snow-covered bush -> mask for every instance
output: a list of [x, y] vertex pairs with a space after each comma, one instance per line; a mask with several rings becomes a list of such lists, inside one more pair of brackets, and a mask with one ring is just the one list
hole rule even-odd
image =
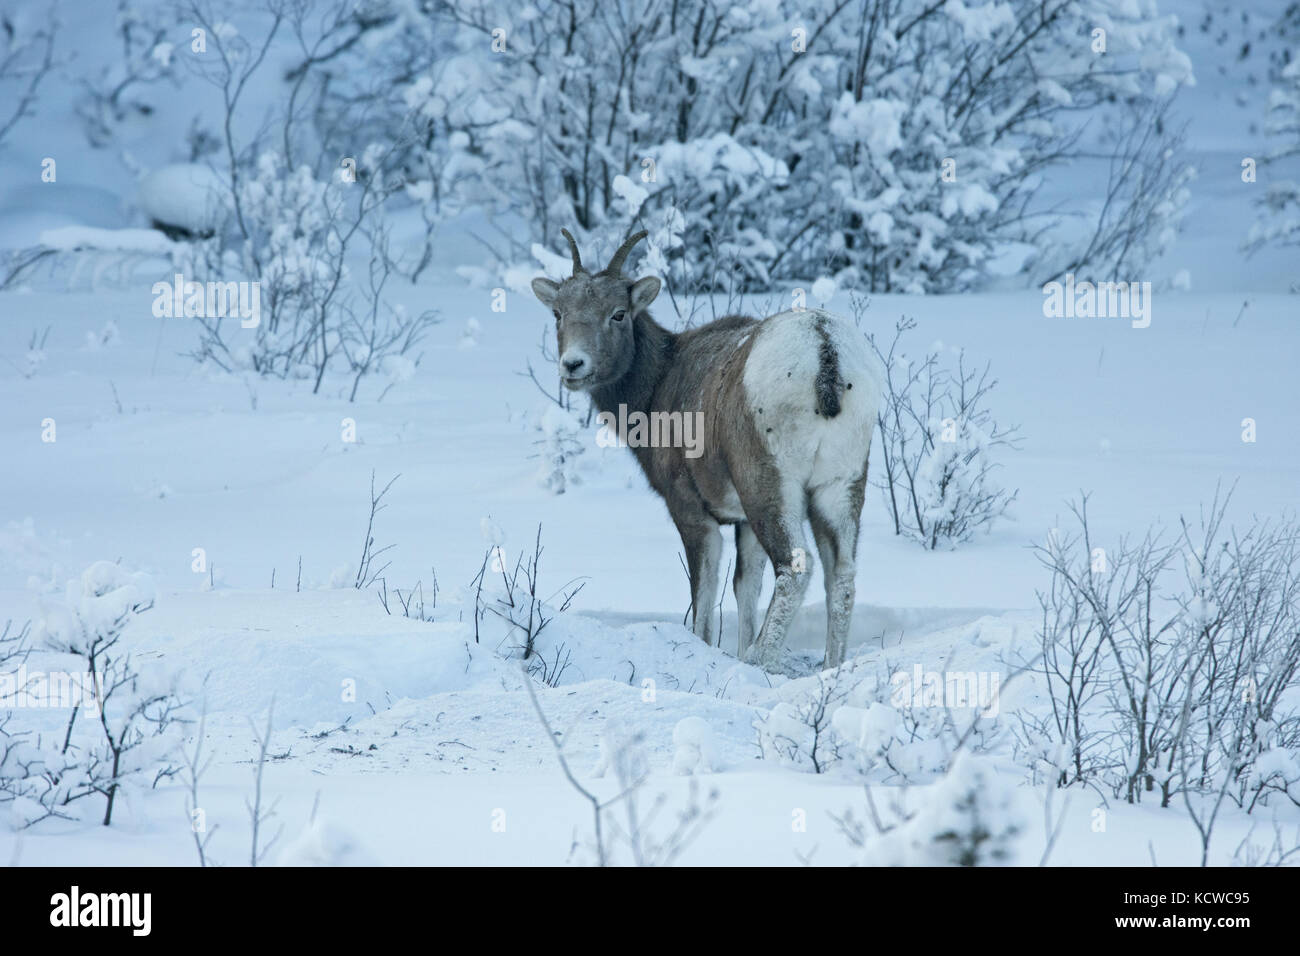
[[153, 113], [154, 106], [140, 97], [141, 88], [167, 80], [176, 81], [176, 44], [167, 38], [174, 36], [177, 25], [172, 4], [144, 3], [139, 0], [117, 0], [116, 41], [120, 45], [121, 59], [103, 70], [98, 76], [83, 80], [84, 93], [75, 108], [83, 121], [88, 142], [96, 148], [108, 146], [114, 140], [118, 127], [135, 119], [145, 118]]
[[887, 783], [903, 783], [929, 780], [946, 769], [961, 732], [952, 711], [941, 707], [900, 707], [873, 694], [865, 705], [848, 704], [835, 711], [832, 725], [840, 743], [839, 751], [859, 773]]
[[[886, 747], [872, 730], [880, 729], [881, 715], [872, 710], [875, 723], [870, 732], [862, 716], [885, 696], [884, 684], [874, 673], [864, 674], [854, 662], [791, 681], [781, 688], [780, 699], [755, 725], [760, 753], [765, 758], [798, 770], [824, 773], [847, 761], [861, 771], [873, 766], [869, 754], [877, 744]], [[902, 726], [897, 711], [887, 707], [889, 714], [882, 717], [887, 729], [884, 735], [892, 737], [892, 729]]]
[[1006, 865], [1016, 862], [1019, 842], [1027, 832], [1031, 818], [1026, 810], [1025, 794], [1015, 788], [1016, 778], [998, 772], [992, 759], [962, 754], [929, 795], [925, 804], [909, 822], [899, 836], [909, 844], [912, 862], [922, 865], [974, 866]]
[[[1071, 161], [1071, 145], [1082, 133], [1079, 116], [1102, 111], [1110, 114], [1101, 126], [1118, 125], [1127, 108], [1158, 102], [1191, 77], [1190, 61], [1174, 47], [1172, 23], [1159, 17], [1153, 3], [1130, 4], [1104, 1], [1078, 3], [991, 2], [978, 6], [961, 2], [896, 4], [867, 0], [847, 7], [825, 37], [828, 49], [809, 44], [810, 59], [792, 86], [823, 110], [812, 115], [830, 131], [821, 148], [800, 157], [821, 165], [824, 177], [805, 172], [813, 181], [828, 183], [794, 228], [831, 217], [836, 227], [823, 248], [805, 239], [802, 245], [844, 285], [884, 292], [956, 291], [978, 284], [995, 249], [1010, 241], [1028, 242], [1035, 231], [1027, 217], [1039, 180], [1031, 173]], [[1102, 233], [1133, 230], [1133, 220], [1102, 221], [1100, 213], [1084, 212]], [[1103, 23], [1104, 53], [1098, 53], [1096, 30]], [[795, 126], [804, 135], [817, 135], [808, 123]], [[1105, 266], [1084, 256], [1087, 266]]]
[[580, 463], [590, 437], [587, 429], [570, 413], [558, 405], [552, 404], [547, 406], [538, 418], [537, 429], [541, 436], [535, 441], [539, 448], [537, 455], [541, 462], [538, 474], [538, 482], [554, 494], [563, 494], [570, 486], [582, 483]]
[[[354, 156], [358, 143], [381, 142], [388, 144], [386, 174], [395, 186], [394, 197], [418, 208], [427, 228], [423, 244], [403, 266], [404, 273], [416, 279], [432, 261], [431, 238], [439, 220], [470, 208], [491, 210], [501, 203], [498, 190], [482, 186], [485, 158], [479, 133], [494, 116], [479, 93], [477, 69], [470, 60], [456, 58], [463, 38], [435, 14], [440, 4], [405, 0], [366, 0], [356, 3], [264, 5], [272, 15], [272, 25], [293, 35], [293, 48], [284, 74], [288, 97], [284, 131], [276, 133], [292, 166], [311, 161], [317, 174], [336, 168], [341, 158]], [[191, 4], [215, 16], [209, 0], [192, 0]]]
[[1271, 521], [1256, 518], [1245, 529], [1224, 529], [1224, 504], [1216, 500], [1195, 527], [1184, 522], [1181, 544], [1185, 580], [1179, 596], [1180, 628], [1196, 653], [1196, 685], [1182, 720], [1182, 754], [1173, 768], [1173, 784], [1194, 792], [1219, 792], [1249, 811], [1275, 791], [1300, 802], [1300, 527], [1293, 520]]
[[1086, 237], [1081, 241], [1067, 231], [1055, 233], [1055, 238], [1043, 235], [1032, 269], [1040, 283], [1051, 282], [1071, 273], [1118, 278], [1135, 276], [1169, 249], [1179, 232], [1197, 168], [1181, 159], [1186, 155], [1183, 127], [1173, 126], [1169, 98], [1133, 106], [1126, 118], [1103, 131], [1103, 154], [1109, 158], [1103, 195], [1096, 197], [1086, 215]]
[[0, 145], [21, 120], [33, 115], [40, 87], [55, 67], [55, 43], [59, 25], [57, 10], [53, 5], [32, 5], [26, 8], [7, 5], [0, 13], [0, 34], [4, 41], [4, 48], [0, 52], [0, 105]]
[[[328, 370], [341, 366], [351, 378], [350, 399], [355, 399], [362, 377], [382, 372], [395, 382], [410, 375], [419, 359], [413, 351], [437, 317], [432, 311], [413, 313], [385, 302], [384, 289], [397, 267], [390, 251], [388, 230], [379, 213], [387, 192], [379, 167], [381, 152], [373, 148], [362, 158], [363, 181], [321, 180], [307, 164], [289, 170], [278, 152], [261, 153], [254, 170], [236, 179], [225, 220], [213, 236], [180, 246], [176, 269], [202, 283], [224, 283], [236, 279], [256, 284], [257, 315], [199, 309], [193, 317], [201, 331], [195, 357], [229, 370], [249, 369], [260, 374], [310, 379], [318, 391]], [[360, 282], [347, 262], [358, 240], [368, 241], [368, 268]]]
[[832, 747], [830, 728], [831, 711], [825, 696], [811, 694], [799, 701], [780, 701], [757, 724], [760, 752], [765, 759], [773, 760], [793, 768], [821, 773], [836, 760], [835, 752], [827, 753]]
[[[312, 114], [321, 44], [336, 35], [330, 23], [354, 23], [358, 11], [335, 5], [320, 22], [309, 4], [268, 4], [270, 24], [263, 35], [251, 40], [240, 35], [208, 0], [189, 0], [185, 13], [206, 32], [209, 55], [193, 59], [192, 67], [222, 95], [225, 113], [220, 135], [224, 154], [216, 167], [219, 181], [203, 208], [222, 211], [210, 236], [190, 243], [175, 255], [177, 271], [211, 289], [247, 282], [255, 315], [210, 308], [185, 309], [185, 316], [197, 319], [201, 332], [194, 356], [227, 370], [250, 369], [260, 374], [311, 379], [318, 392], [328, 371], [342, 366], [351, 378], [350, 398], [355, 398], [362, 377], [379, 372], [395, 382], [410, 375], [418, 358], [412, 351], [436, 317], [432, 310], [416, 313], [388, 304], [383, 293], [391, 275], [409, 271], [392, 253], [382, 207], [408, 185], [397, 165], [410, 131], [389, 130], [388, 145], [365, 147], [352, 128], [318, 139], [303, 114]], [[245, 143], [236, 134], [246, 120], [244, 98], [250, 80], [260, 71], [273, 38], [282, 27], [294, 31], [307, 60], [290, 72], [291, 97], [272, 121], [273, 134]], [[348, 264], [355, 256], [367, 257], [367, 276], [359, 281]]]
[[174, 678], [151, 667], [140, 667], [120, 645], [123, 633], [135, 616], [153, 605], [153, 583], [143, 574], [129, 574], [111, 562], [98, 562], [67, 584], [64, 601], [45, 608], [38, 632], [41, 650], [75, 658], [85, 679], [67, 682], [70, 689], [79, 691], [78, 699], [59, 702], [70, 710], [66, 727], [53, 739], [0, 726], [0, 800], [11, 802], [18, 822], [26, 826], [48, 816], [75, 817], [78, 803], [95, 794], [104, 798], [103, 825], [111, 824], [117, 797], [134, 789], [151, 787], [174, 772], [172, 759], [180, 742], [182, 704]]
[[[1022, 0], [974, 5], [907, 0], [818, 0], [810, 4], [687, 0], [660, 11], [622, 0], [543, 1], [523, 8], [495, 0], [443, 0], [421, 17], [396, 1], [370, 3], [371, 21], [340, 25], [340, 37], [366, 36], [344, 48], [357, 65], [333, 71], [331, 119], [341, 108], [390, 126], [414, 110], [423, 132], [404, 165], [419, 177], [419, 200], [478, 205], [523, 217], [530, 239], [502, 229], [502, 258], [518, 262], [535, 242], [551, 245], [565, 226], [588, 248], [611, 249], [633, 224], [650, 229], [649, 265], [682, 291], [759, 289], [785, 279], [830, 275], [847, 288], [902, 292], [967, 289], [980, 281], [993, 254], [1011, 242], [1033, 247], [1041, 224], [1031, 214], [1043, 171], [1078, 159], [1074, 146], [1094, 116], [1098, 127], [1121, 126], [1135, 113], [1158, 108], [1191, 76], [1189, 61], [1173, 44], [1174, 26], [1149, 0], [1040, 3]], [[1166, 125], [1142, 124], [1151, 130], [1136, 154], [1126, 140], [1088, 145], [1112, 149], [1122, 169], [1111, 201], [1080, 212], [1087, 227], [1066, 262], [1111, 269], [1122, 246], [1130, 268], [1155, 251], [1140, 234], [1163, 235], [1176, 218], [1182, 175], [1138, 176], [1151, 160], [1168, 160], [1173, 133]], [[395, 77], [364, 91], [358, 77]]]
[[1170, 772], [1180, 753], [1184, 701], [1194, 689], [1196, 649], [1187, 639], [1173, 595], [1164, 591], [1175, 552], [1154, 531], [1102, 548], [1089, 531], [1086, 499], [1071, 508], [1079, 526], [1076, 534], [1053, 533], [1037, 554], [1053, 577], [1049, 589], [1038, 596], [1044, 607], [1043, 656], [1041, 670], [1047, 681], [1054, 707], [1054, 741], [1065, 751], [1055, 769], [1058, 782], [1079, 781], [1099, 785], [1133, 803], [1160, 784], [1162, 804], [1167, 804], [1176, 790]]
[[[570, 765], [562, 735], [555, 732], [546, 714], [532, 680], [523, 682], [546, 737], [550, 740], [567, 783], [591, 806], [593, 827], [591, 840], [580, 842], [575, 834], [571, 855], [589, 854], [595, 866], [617, 865], [625, 857], [634, 866], [668, 866], [695, 840], [717, 811], [718, 793], [715, 788], [702, 795], [694, 777], [690, 782], [687, 799], [670, 814], [664, 812], [670, 802], [664, 792], [649, 798], [644, 791], [650, 779], [650, 764], [645, 730], [617, 716], [606, 719], [600, 738], [600, 762], [593, 774], [597, 777], [613, 776], [614, 796], [603, 799], [578, 780]], [[684, 737], [707, 749], [708, 728], [689, 725]]]
[[[1091, 784], [1118, 772], [1114, 723], [1103, 716], [1109, 680], [1103, 624], [1106, 616], [1095, 613], [1088, 594], [1076, 582], [1086, 581], [1092, 566], [1084, 567], [1070, 552], [1072, 544], [1054, 532], [1038, 554], [1041, 561], [1053, 568], [1047, 590], [1037, 592], [1041, 615], [1038, 632], [1041, 653], [1033, 669], [1043, 675], [1049, 688], [1050, 713], [1021, 712], [1018, 742], [1030, 766], [1049, 768], [1056, 785]], [[1091, 557], [1091, 544], [1085, 536], [1081, 549]]]
[[[1266, 168], [1276, 168], [1278, 164], [1300, 156], [1300, 49], [1291, 52], [1290, 61], [1279, 71], [1269, 99], [1266, 132], [1275, 138], [1277, 144], [1266, 158]], [[1264, 198], [1259, 202], [1264, 212], [1251, 229], [1246, 244], [1249, 250], [1272, 244], [1300, 245], [1300, 183], [1289, 180], [1269, 180]]]
[[870, 829], [849, 815], [839, 820], [841, 831], [862, 853], [862, 863], [879, 866], [992, 866], [1020, 864], [1021, 842], [1027, 834], [1031, 819], [1027, 794], [1017, 789], [1015, 778], [999, 772], [994, 759], [961, 752], [949, 770], [931, 786], [906, 791], [881, 815], [872, 802]]
[[[16, 630], [12, 621], [7, 621], [0, 633], [0, 702], [4, 705], [0, 712], [0, 805], [11, 804], [16, 800], [30, 802], [28, 781], [39, 773], [40, 759], [39, 750], [31, 744], [30, 734], [17, 725], [10, 696], [25, 692], [27, 688], [17, 686], [25, 678], [21, 666], [30, 653], [29, 637], [30, 623]], [[24, 816], [22, 806], [18, 816]]]
[[795, 769], [816, 773], [843, 772], [887, 784], [923, 783], [947, 771], [953, 756], [965, 749], [988, 752], [1000, 746], [1001, 729], [996, 715], [979, 706], [949, 706], [947, 701], [929, 702], [920, 695], [899, 690], [898, 682], [888, 675], [851, 662], [839, 668], [789, 682], [780, 689], [780, 700], [755, 724], [761, 756]]
[[[395, 385], [414, 377], [421, 358], [415, 350], [431, 327], [439, 321], [435, 310], [412, 311], [400, 304], [394, 305], [385, 300], [384, 291], [397, 269], [397, 264], [390, 252], [390, 233], [386, 223], [372, 223], [366, 278], [359, 295], [347, 294], [340, 296], [337, 312], [337, 350], [342, 356], [352, 380], [348, 401], [354, 401], [363, 378], [372, 375], [382, 376], [388, 383], [379, 396], [379, 400]], [[324, 321], [327, 327], [331, 322], [328, 317]]]
[[877, 423], [881, 451], [880, 464], [873, 471], [873, 482], [884, 491], [896, 534], [910, 537], [933, 551], [941, 544], [954, 548], [1002, 517], [1016, 496], [993, 481], [994, 451], [1018, 445], [1018, 427], [1001, 427], [984, 404], [997, 381], [990, 377], [988, 364], [979, 372], [967, 366], [964, 351], [956, 350], [955, 369], [943, 363], [945, 351], [938, 343], [919, 356], [901, 350], [903, 335], [915, 328], [915, 321], [904, 318], [897, 323], [893, 340], [883, 348], [870, 333], [867, 339], [885, 367], [885, 389]]
[[687, 143], [666, 142], [644, 150], [654, 165], [613, 178], [610, 187], [622, 202], [610, 211], [615, 230], [605, 238], [613, 248], [633, 222], [648, 228], [646, 268], [666, 278], [674, 288], [733, 294], [739, 290], [770, 287], [787, 249], [772, 237], [782, 235], [782, 224], [774, 220], [780, 205], [772, 200], [788, 188], [790, 175], [785, 163], [757, 147], [742, 144], [725, 132]]
[[[190, 162], [209, 157], [228, 177], [240, 242], [248, 240], [238, 207], [244, 180], [258, 177], [256, 155], [276, 150], [288, 172], [307, 165], [316, 183], [325, 183], [368, 142], [387, 143], [381, 165], [385, 200], [419, 209], [425, 234], [396, 271], [417, 279], [433, 260], [432, 236], [441, 220], [469, 211], [488, 218], [498, 259], [507, 266], [531, 261], [568, 227], [594, 256], [613, 248], [633, 227], [649, 229], [647, 265], [667, 279], [670, 293], [748, 292], [824, 275], [846, 288], [900, 292], [966, 290], [983, 281], [992, 258], [1018, 244], [1026, 272], [1135, 269], [1159, 251], [1175, 229], [1185, 190], [1173, 126], [1158, 119], [1173, 92], [1192, 78], [1188, 59], [1174, 47], [1174, 24], [1148, 0], [965, 3], [960, 0], [816, 0], [803, 6], [759, 0], [684, 0], [664, 10], [623, 0], [545, 0], [522, 7], [502, 0], [367, 0], [363, 3], [287, 4], [249, 0], [233, 13], [210, 0], [185, 0], [179, 17], [205, 31], [207, 51], [182, 58], [155, 35], [161, 20], [134, 3], [122, 13], [124, 60], [96, 82], [88, 114], [102, 139], [144, 84], [171, 77], [176, 61], [216, 86], [227, 114], [189, 131]], [[1061, 222], [1062, 212], [1035, 203], [1046, 171], [1078, 161], [1083, 152], [1115, 158], [1107, 195], [1090, 208], [1069, 211], [1082, 223], [1059, 248], [1044, 247], [1043, 225]], [[265, 119], [249, 115], [248, 80], [270, 68], [283, 44], [282, 103], [254, 148], [237, 136]], [[1131, 127], [1142, 135], [1088, 134]]]
[[[507, 568], [499, 544], [490, 548], [478, 576], [472, 586], [476, 587], [476, 620], [489, 610], [508, 626], [509, 654], [517, 653], [526, 665], [529, 674], [553, 686], [567, 665], [562, 655], [563, 647], [555, 648], [555, 660], [548, 660], [539, 653], [538, 639], [555, 616], [566, 612], [585, 582], [570, 582], [556, 591], [545, 591], [541, 583], [542, 529], [539, 523], [532, 554], [521, 551], [512, 569]], [[498, 579], [501, 587], [495, 594], [484, 595], [485, 586], [494, 587]]]
[[1196, 524], [1183, 522], [1179, 539], [1169, 545], [1154, 531], [1111, 548], [1100, 547], [1089, 531], [1086, 499], [1072, 508], [1079, 530], [1067, 538], [1055, 533], [1037, 553], [1051, 575], [1051, 586], [1039, 595], [1043, 611], [1042, 655], [1034, 665], [1046, 684], [1052, 704], [1051, 718], [1027, 723], [1021, 739], [1059, 785], [1084, 784], [1107, 790], [1131, 803], [1151, 794], [1166, 807], [1178, 796], [1210, 795], [1215, 806], [1226, 799], [1248, 810], [1267, 802], [1269, 792], [1282, 792], [1295, 801], [1300, 778], [1300, 528], [1292, 521], [1253, 521], [1246, 529], [1228, 530], [1223, 523], [1228, 502], [1217, 498]]

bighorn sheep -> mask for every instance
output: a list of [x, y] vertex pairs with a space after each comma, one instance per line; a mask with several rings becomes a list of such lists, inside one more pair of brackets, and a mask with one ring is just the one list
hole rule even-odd
[[[855, 592], [855, 557], [873, 427], [880, 401], [883, 373], [860, 332], [840, 317], [817, 309], [783, 312], [761, 321], [735, 314], [677, 334], [659, 325], [647, 310], [662, 288], [653, 275], [633, 280], [622, 275], [623, 264], [644, 231], [627, 238], [604, 270], [592, 275], [583, 267], [575, 239], [564, 229], [572, 257], [573, 275], [559, 283], [540, 277], [531, 282], [535, 295], [556, 317], [561, 377], [566, 388], [588, 392], [604, 422], [631, 411], [660, 424], [681, 422], [688, 415], [702, 424], [702, 447], [689, 454], [681, 441], [627, 440], [650, 484], [663, 498], [684, 544], [691, 585], [695, 633], [709, 644], [716, 642], [711, 611], [716, 602], [722, 525], [734, 524], [736, 551], [734, 589], [738, 607], [739, 657], [768, 667], [775, 664], [791, 619], [803, 600], [811, 567], [803, 527], [809, 521], [825, 577], [827, 612], [826, 667], [843, 663]], [[761, 628], [755, 636], [765, 553], [776, 571], [775, 589]]]

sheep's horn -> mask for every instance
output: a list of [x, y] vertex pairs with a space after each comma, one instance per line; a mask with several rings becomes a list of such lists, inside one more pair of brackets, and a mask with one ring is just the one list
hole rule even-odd
[[604, 272], [611, 275], [620, 275], [625, 260], [633, 247], [642, 239], [648, 235], [647, 231], [643, 230], [629, 237], [619, 248], [611, 259]]
[[566, 229], [562, 229], [561, 232], [568, 242], [571, 253], [573, 268], [573, 276], [585, 272], [581, 262], [579, 250], [576, 242], [571, 233]]

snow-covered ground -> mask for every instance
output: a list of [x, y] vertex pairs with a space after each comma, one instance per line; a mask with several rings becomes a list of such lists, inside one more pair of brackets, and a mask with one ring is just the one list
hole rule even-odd
[[[584, 441], [576, 483], [557, 496], [541, 480], [544, 399], [523, 372], [552, 320], [524, 287], [507, 289], [504, 311], [493, 309], [492, 285], [468, 283], [460, 266], [482, 264], [467, 222], [438, 236], [436, 265], [394, 296], [411, 310], [434, 308], [440, 317], [411, 376], [365, 380], [354, 403], [349, 380], [289, 381], [225, 373], [192, 361], [193, 320], [154, 317], [152, 281], [170, 278], [125, 169], [77, 163], [86, 147], [50, 117], [0, 158], [0, 249], [43, 243], [66, 251], [57, 268], [0, 297], [0, 623], [41, 625], [71, 579], [102, 559], [151, 578], [156, 602], [129, 622], [123, 640], [141, 666], [182, 679], [184, 695], [206, 707], [204, 745], [213, 758], [198, 792], [215, 862], [247, 863], [258, 732], [273, 721], [262, 792], [284, 833], [269, 857], [286, 863], [550, 864], [593, 859], [591, 805], [569, 784], [527, 690], [530, 683], [577, 779], [604, 799], [618, 795], [621, 743], [636, 737], [650, 773], [638, 796], [652, 841], [665, 838], [690, 806], [708, 810], [679, 862], [757, 864], [890, 862], [888, 847], [855, 848], [837, 819], [868, 813], [855, 753], [820, 774], [783, 758], [771, 738], [828, 675], [818, 673], [824, 629], [819, 570], [789, 638], [785, 674], [767, 674], [735, 659], [735, 606], [726, 588], [722, 649], [705, 647], [682, 624], [689, 598], [676, 531], [626, 451]], [[1067, 520], [1067, 502], [1087, 491], [1095, 535], [1106, 543], [1156, 522], [1172, 527], [1233, 483], [1232, 518], [1300, 511], [1300, 376], [1294, 257], [1274, 250], [1247, 260], [1237, 248], [1254, 212], [1239, 196], [1239, 153], [1208, 136], [1231, 82], [1197, 66], [1203, 84], [1189, 95], [1193, 160], [1203, 162], [1185, 234], [1159, 264], [1163, 275], [1190, 270], [1191, 289], [1156, 292], [1147, 329], [1116, 318], [1046, 318], [1039, 290], [956, 296], [872, 296], [862, 328], [886, 337], [900, 316], [915, 318], [918, 338], [990, 363], [998, 382], [990, 403], [1001, 421], [1020, 425], [1024, 447], [1001, 455], [1000, 481], [1019, 492], [1007, 518], [959, 549], [930, 551], [893, 535], [882, 492], [871, 490], [863, 519], [841, 738], [850, 741], [852, 720], [879, 721], [891, 674], [956, 671], [998, 676], [1000, 733], [968, 780], [1004, 795], [1006, 818], [1027, 821], [1012, 862], [1038, 863], [1048, 842], [1043, 809], [1059, 833], [1048, 860], [1059, 865], [1199, 863], [1199, 837], [1182, 809], [1128, 805], [1084, 789], [1056, 792], [1013, 758], [1015, 715], [1047, 711], [1042, 684], [1011, 672], [1033, 644], [1044, 572], [1031, 548]], [[84, 820], [0, 821], [0, 861], [22, 864], [195, 864], [187, 790], [178, 777], [124, 792], [112, 827], [99, 826], [100, 801], [84, 801]], [[531, 553], [541, 525], [540, 591], [548, 601], [582, 583], [570, 609], [554, 615], [537, 644], [549, 682], [525, 674], [510, 627], [490, 609], [475, 628], [476, 579], [493, 544], [508, 568]], [[938, 733], [904, 756], [918, 771], [914, 786], [868, 775], [876, 803], [924, 807], [951, 740]], [[1296, 830], [1300, 809], [1282, 803], [1252, 816], [1225, 810], [1209, 861], [1228, 865], [1244, 839], [1268, 843], [1274, 823]], [[389, 605], [355, 583], [369, 514], [372, 475], [380, 487], [397, 476], [374, 522]], [[29, 708], [14, 713], [48, 739], [66, 725], [67, 710]], [[31, 185], [30, 169], [46, 154], [60, 157], [58, 185]], [[404, 617], [396, 595], [420, 584], [424, 613]], [[157, 169], [176, 157], [147, 155], [147, 139], [130, 147], [135, 160]], [[61, 657], [41, 650], [27, 666], [57, 670]], [[496, 603], [501, 577], [488, 566], [485, 602]], [[127, 227], [117, 237], [126, 257], [95, 253]], [[1255, 420], [1257, 441], [1241, 440], [1246, 418]], [[626, 828], [626, 801], [608, 815]], [[843, 293], [829, 307], [852, 312]]]
[[[588, 827], [589, 808], [567, 786], [507, 651], [514, 641], [491, 613], [474, 644], [472, 582], [485, 556], [484, 516], [500, 528], [508, 566], [543, 527], [542, 585], [547, 596], [577, 578], [586, 585], [543, 634], [542, 658], [568, 660], [557, 689], [541, 687], [541, 701], [580, 774], [593, 772], [610, 722], [643, 732], [654, 772], [651, 786], [683, 802], [685, 783], [674, 775], [673, 729], [685, 717], [704, 717], [717, 737], [718, 771], [699, 779], [718, 790], [718, 813], [683, 860], [788, 863], [816, 848], [819, 863], [852, 857], [828, 814], [863, 809], [860, 784], [839, 774], [827, 781], [762, 758], [757, 727], [794, 689], [734, 660], [734, 612], [727, 596], [723, 652], [702, 646], [681, 624], [688, 598], [673, 527], [622, 449], [586, 448], [594, 466], [564, 495], [552, 495], [538, 479], [535, 387], [517, 374], [542, 323], [532, 302], [516, 294], [503, 314], [484, 309], [484, 294], [445, 276], [432, 282], [443, 316], [415, 378], [355, 403], [311, 395], [309, 385], [213, 376], [180, 355], [190, 336], [183, 320], [155, 320], [133, 292], [5, 294], [1, 353], [21, 359], [32, 327], [52, 326], [39, 370], [0, 379], [8, 518], [0, 533], [0, 621], [38, 619], [65, 579], [103, 557], [152, 576], [158, 600], [126, 633], [134, 653], [205, 684], [210, 745], [217, 758], [202, 791], [218, 861], [243, 860], [254, 720], [274, 702], [275, 735], [266, 783], [290, 832], [305, 826], [318, 792], [321, 813], [381, 862], [560, 862]], [[1284, 410], [1300, 407], [1300, 383], [1289, 368], [1300, 345], [1291, 299], [1277, 295], [1158, 296], [1149, 329], [1114, 321], [1044, 319], [1038, 293], [872, 301], [867, 322], [882, 325], [907, 312], [929, 336], [996, 360], [998, 407], [1016, 413], [1027, 439], [1005, 468], [1020, 493], [1011, 520], [959, 550], [930, 552], [892, 536], [878, 491], [866, 507], [850, 654], [871, 673], [956, 670], [1007, 674], [1013, 648], [1034, 633], [1034, 592], [1044, 577], [1029, 547], [1062, 521], [1065, 500], [1086, 489], [1103, 535], [1194, 512], [1220, 482], [1236, 481], [1238, 511], [1282, 512], [1300, 505], [1300, 456]], [[0, 854], [24, 861], [191, 861], [183, 788], [166, 784], [132, 800], [115, 828], [55, 821], [4, 836]], [[1154, 840], [1160, 862], [1195, 862], [1192, 825], [1174, 814], [1114, 805], [1105, 835], [1091, 832], [1095, 794], [1076, 794], [1053, 863], [1149, 862], [1145, 842], [1125, 838], [1128, 826]], [[423, 584], [429, 622], [387, 614], [374, 593], [351, 588], [367, 520], [371, 471], [383, 482], [400, 472], [375, 523], [376, 544], [390, 545], [389, 590]], [[799, 619], [790, 644], [819, 659], [823, 610], [814, 598]], [[1001, 710], [1043, 705], [1036, 691], [1008, 692]], [[1241, 442], [1241, 418], [1258, 419], [1258, 442]], [[483, 326], [477, 345], [461, 342], [470, 317]], [[1225, 835], [1215, 849], [1225, 863], [1240, 840]], [[807, 833], [790, 830], [795, 808], [808, 812]], [[340, 439], [343, 419], [356, 419], [356, 442]], [[56, 442], [40, 439], [45, 418], [56, 421]], [[30, 712], [57, 729], [64, 714]], [[506, 811], [505, 834], [493, 829], [496, 810]], [[1018, 784], [1025, 772], [1008, 763], [1002, 770]], [[198, 547], [209, 571], [193, 570]]]

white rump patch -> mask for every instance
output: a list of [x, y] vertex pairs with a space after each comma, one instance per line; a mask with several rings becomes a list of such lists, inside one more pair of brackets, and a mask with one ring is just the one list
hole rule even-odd
[[[743, 374], [744, 389], [759, 432], [783, 473], [807, 488], [858, 478], [866, 459], [882, 393], [883, 371], [860, 331], [842, 317], [820, 310], [778, 313], [760, 323]], [[840, 377], [846, 386], [840, 397], [841, 411], [832, 419], [817, 414], [816, 380], [820, 370], [823, 339], [818, 323], [824, 328], [837, 355]]]

